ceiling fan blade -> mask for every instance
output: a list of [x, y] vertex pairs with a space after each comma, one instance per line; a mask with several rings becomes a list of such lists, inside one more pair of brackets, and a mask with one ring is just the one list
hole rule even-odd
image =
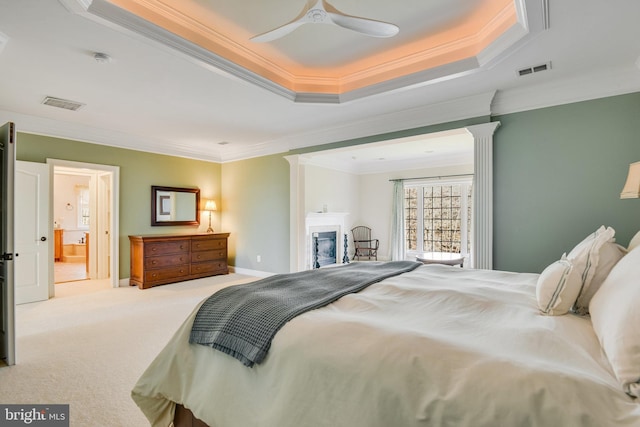
[[277, 28], [255, 36], [250, 39], [251, 41], [259, 43], [268, 42], [277, 39], [286, 35], [293, 31], [297, 28], [305, 23], [305, 22], [298, 20], [287, 23], [287, 24]]
[[332, 12], [327, 12], [333, 22], [337, 25], [372, 37], [391, 37], [396, 35], [399, 31], [398, 26], [390, 23], [363, 18], [356, 17]]
[[347, 15], [341, 12], [324, 0], [307, 0], [307, 4], [296, 18], [282, 26], [251, 38], [252, 42], [269, 42], [284, 36], [290, 33], [303, 24], [310, 23], [334, 24], [369, 36], [378, 37], [391, 37], [397, 34], [400, 29], [396, 25], [380, 21]]
[[[288, 23], [274, 29], [250, 38], [251, 41], [260, 43], [267, 42], [280, 38], [290, 33], [303, 24], [309, 22], [307, 14], [314, 5], [315, 3], [317, 6], [316, 0], [307, 0], [306, 5], [296, 17]], [[323, 0], [317, 0], [320, 2]]]

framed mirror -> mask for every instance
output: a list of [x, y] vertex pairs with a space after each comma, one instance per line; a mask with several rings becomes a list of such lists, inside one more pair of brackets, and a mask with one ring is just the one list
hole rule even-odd
[[199, 225], [199, 208], [200, 190], [196, 188], [185, 188], [173, 187], [151, 186], [151, 226], [198, 225]]

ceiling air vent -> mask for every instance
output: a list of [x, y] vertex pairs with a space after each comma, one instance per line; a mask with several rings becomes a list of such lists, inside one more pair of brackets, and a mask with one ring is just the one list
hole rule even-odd
[[543, 64], [535, 66], [524, 68], [517, 71], [518, 76], [523, 76], [528, 75], [539, 72], [544, 71], [551, 69], [551, 62], [548, 62]]
[[67, 100], [48, 96], [43, 100], [42, 104], [60, 108], [75, 111], [86, 104], [81, 103], [74, 101]]

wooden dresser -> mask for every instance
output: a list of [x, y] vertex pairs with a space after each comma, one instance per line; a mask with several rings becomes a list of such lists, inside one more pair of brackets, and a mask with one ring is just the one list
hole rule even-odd
[[214, 234], [175, 235], [129, 235], [130, 245], [130, 285], [136, 285], [141, 289], [145, 289], [155, 286], [187, 280], [222, 274], [228, 274], [227, 253], [227, 239], [230, 233], [212, 233]]

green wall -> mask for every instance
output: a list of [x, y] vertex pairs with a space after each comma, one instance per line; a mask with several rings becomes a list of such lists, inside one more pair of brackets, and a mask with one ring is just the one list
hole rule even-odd
[[[640, 200], [619, 200], [629, 163], [640, 160], [640, 93], [631, 94], [493, 117], [502, 123], [494, 136], [494, 267], [501, 270], [539, 272], [600, 225], [605, 224], [615, 228], [619, 242], [625, 245], [640, 227]], [[197, 231], [189, 227], [150, 227], [150, 185], [200, 187], [203, 197], [216, 199], [220, 212], [214, 216], [214, 230], [231, 233], [229, 243], [229, 263], [235, 267], [278, 273], [289, 272], [289, 165], [282, 154], [220, 164], [19, 133], [17, 155], [18, 160], [43, 162], [50, 158], [120, 166], [120, 278], [129, 277], [129, 234], [187, 233]], [[335, 143], [286, 153], [291, 154], [322, 150], [456, 128], [488, 121], [488, 116], [473, 119]]]
[[[278, 273], [286, 273], [290, 271], [289, 260], [289, 163], [280, 155], [273, 155], [222, 164], [222, 208], [224, 212], [222, 225], [224, 230], [231, 233], [232, 239], [230, 245], [230, 264], [241, 268]], [[259, 254], [261, 261], [256, 261]]]
[[[23, 133], [19, 133], [17, 139], [17, 160], [45, 163], [48, 158], [115, 166], [119, 166], [120, 176], [119, 233], [120, 268], [119, 279], [128, 278], [130, 267], [128, 234], [156, 234], [201, 232], [205, 230], [209, 218], [201, 216], [201, 226], [173, 226], [151, 227], [150, 222], [151, 185], [200, 188], [202, 198], [214, 198], [220, 207], [221, 164], [111, 147], [69, 140]], [[213, 229], [220, 232], [219, 219], [214, 215]]]
[[494, 136], [494, 269], [538, 273], [601, 225], [612, 226], [616, 231], [617, 241], [626, 246], [631, 238], [640, 228], [640, 199], [621, 200], [619, 196], [625, 181], [629, 164], [640, 159], [640, 93], [625, 95], [499, 116], [494, 117], [502, 123]]

